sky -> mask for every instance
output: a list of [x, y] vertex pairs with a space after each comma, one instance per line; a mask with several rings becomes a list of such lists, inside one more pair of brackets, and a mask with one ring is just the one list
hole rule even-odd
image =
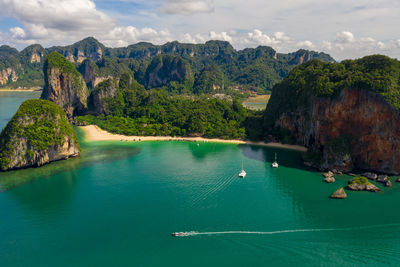
[[142, 41], [160, 44], [176, 40], [187, 43], [203, 43], [208, 40], [227, 40], [237, 49], [262, 45], [269, 46], [282, 53], [293, 52], [301, 48], [325, 52], [340, 60], [374, 54], [383, 54], [400, 59], [400, 0], [228, 0], [61, 0], [0, 0], [0, 44], [6, 44], [21, 49], [31, 44], [39, 43], [46, 47], [54, 45], [68, 45], [91, 35], [108, 47], [122, 47]]

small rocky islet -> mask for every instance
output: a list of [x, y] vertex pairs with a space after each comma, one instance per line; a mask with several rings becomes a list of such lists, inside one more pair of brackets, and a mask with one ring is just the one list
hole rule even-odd
[[78, 140], [72, 127], [69, 123], [66, 114], [59, 106], [48, 100], [34, 99], [23, 102], [13, 117], [8, 123], [0, 135], [0, 170], [3, 171], [32, 167], [38, 167], [51, 162], [72, 157], [80, 156], [80, 149]]
[[337, 199], [342, 199], [347, 198], [347, 195], [343, 187], [340, 188], [331, 195], [330, 198]]
[[[382, 190], [368, 180], [375, 181], [381, 183], [386, 187], [392, 187], [392, 183], [388, 176], [384, 174], [379, 175], [371, 172], [366, 172], [358, 176], [351, 173], [347, 174], [355, 177], [348, 181], [348, 185], [346, 187], [347, 190], [356, 191], [361, 191], [378, 192]], [[331, 183], [335, 182], [334, 173], [331, 171], [321, 174], [325, 177], [324, 180], [327, 183]], [[343, 195], [344, 189], [340, 187], [340, 189], [334, 192], [331, 196], [331, 198], [341, 198], [343, 197], [335, 197], [338, 195]], [[400, 178], [397, 178], [395, 182], [400, 183]]]

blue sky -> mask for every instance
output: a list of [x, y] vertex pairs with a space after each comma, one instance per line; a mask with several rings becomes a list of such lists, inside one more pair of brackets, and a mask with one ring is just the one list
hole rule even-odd
[[146, 41], [159, 44], [175, 40], [192, 43], [201, 43], [211, 39], [228, 40], [237, 49], [262, 45], [271, 46], [279, 52], [291, 52], [302, 48], [327, 52], [339, 60], [346, 58], [354, 58], [378, 53], [400, 58], [400, 32], [397, 27], [400, 23], [400, 1], [396, 0], [247, 0], [121, 0], [114, 1], [100, 0], [0, 0], [0, 44], [7, 44], [21, 49], [30, 44], [39, 43], [45, 46], [70, 44], [89, 36], [93, 36], [106, 45], [114, 47], [125, 46], [141, 41]]

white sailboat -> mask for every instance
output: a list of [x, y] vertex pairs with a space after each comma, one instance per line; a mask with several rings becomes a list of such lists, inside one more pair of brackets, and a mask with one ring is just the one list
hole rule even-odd
[[246, 174], [246, 173], [243, 168], [243, 160], [242, 162], [242, 167], [241, 172], [237, 175], [241, 178], [245, 178]]
[[272, 164], [272, 168], [278, 168], [279, 164], [278, 166], [277, 159], [277, 155], [275, 152], [275, 160]]

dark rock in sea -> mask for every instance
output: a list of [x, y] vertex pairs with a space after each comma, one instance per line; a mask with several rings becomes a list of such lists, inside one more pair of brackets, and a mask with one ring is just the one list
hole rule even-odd
[[378, 182], [382, 183], [386, 183], [388, 180], [388, 176], [386, 175], [379, 175], [376, 180]]
[[342, 199], [347, 198], [347, 195], [343, 187], [340, 188], [331, 195], [330, 197], [336, 199]]
[[385, 183], [385, 186], [388, 187], [392, 187], [392, 182], [389, 180], [388, 179]]
[[366, 177], [356, 177], [351, 180], [350, 180], [348, 184], [347, 189], [355, 191], [365, 191], [376, 192], [381, 191], [380, 189], [371, 183], [370, 183]]
[[306, 162], [305, 160], [304, 165], [309, 167], [313, 167], [313, 164], [310, 162]]
[[78, 141], [72, 127], [69, 123], [65, 113], [58, 105], [46, 100], [35, 99], [23, 102], [18, 110], [0, 134], [0, 170], [3, 171], [31, 167], [38, 167], [50, 162], [81, 155]]
[[395, 181], [398, 183], [400, 183], [400, 178], [399, 178]]
[[361, 175], [371, 180], [376, 180], [378, 177], [378, 175], [374, 173], [368, 172], [364, 173]]
[[334, 183], [335, 182], [335, 178], [332, 176], [328, 177], [327, 177], [323, 180], [327, 183]]
[[322, 174], [325, 178], [330, 177], [331, 177], [335, 174], [331, 171], [329, 171], [327, 172]]

